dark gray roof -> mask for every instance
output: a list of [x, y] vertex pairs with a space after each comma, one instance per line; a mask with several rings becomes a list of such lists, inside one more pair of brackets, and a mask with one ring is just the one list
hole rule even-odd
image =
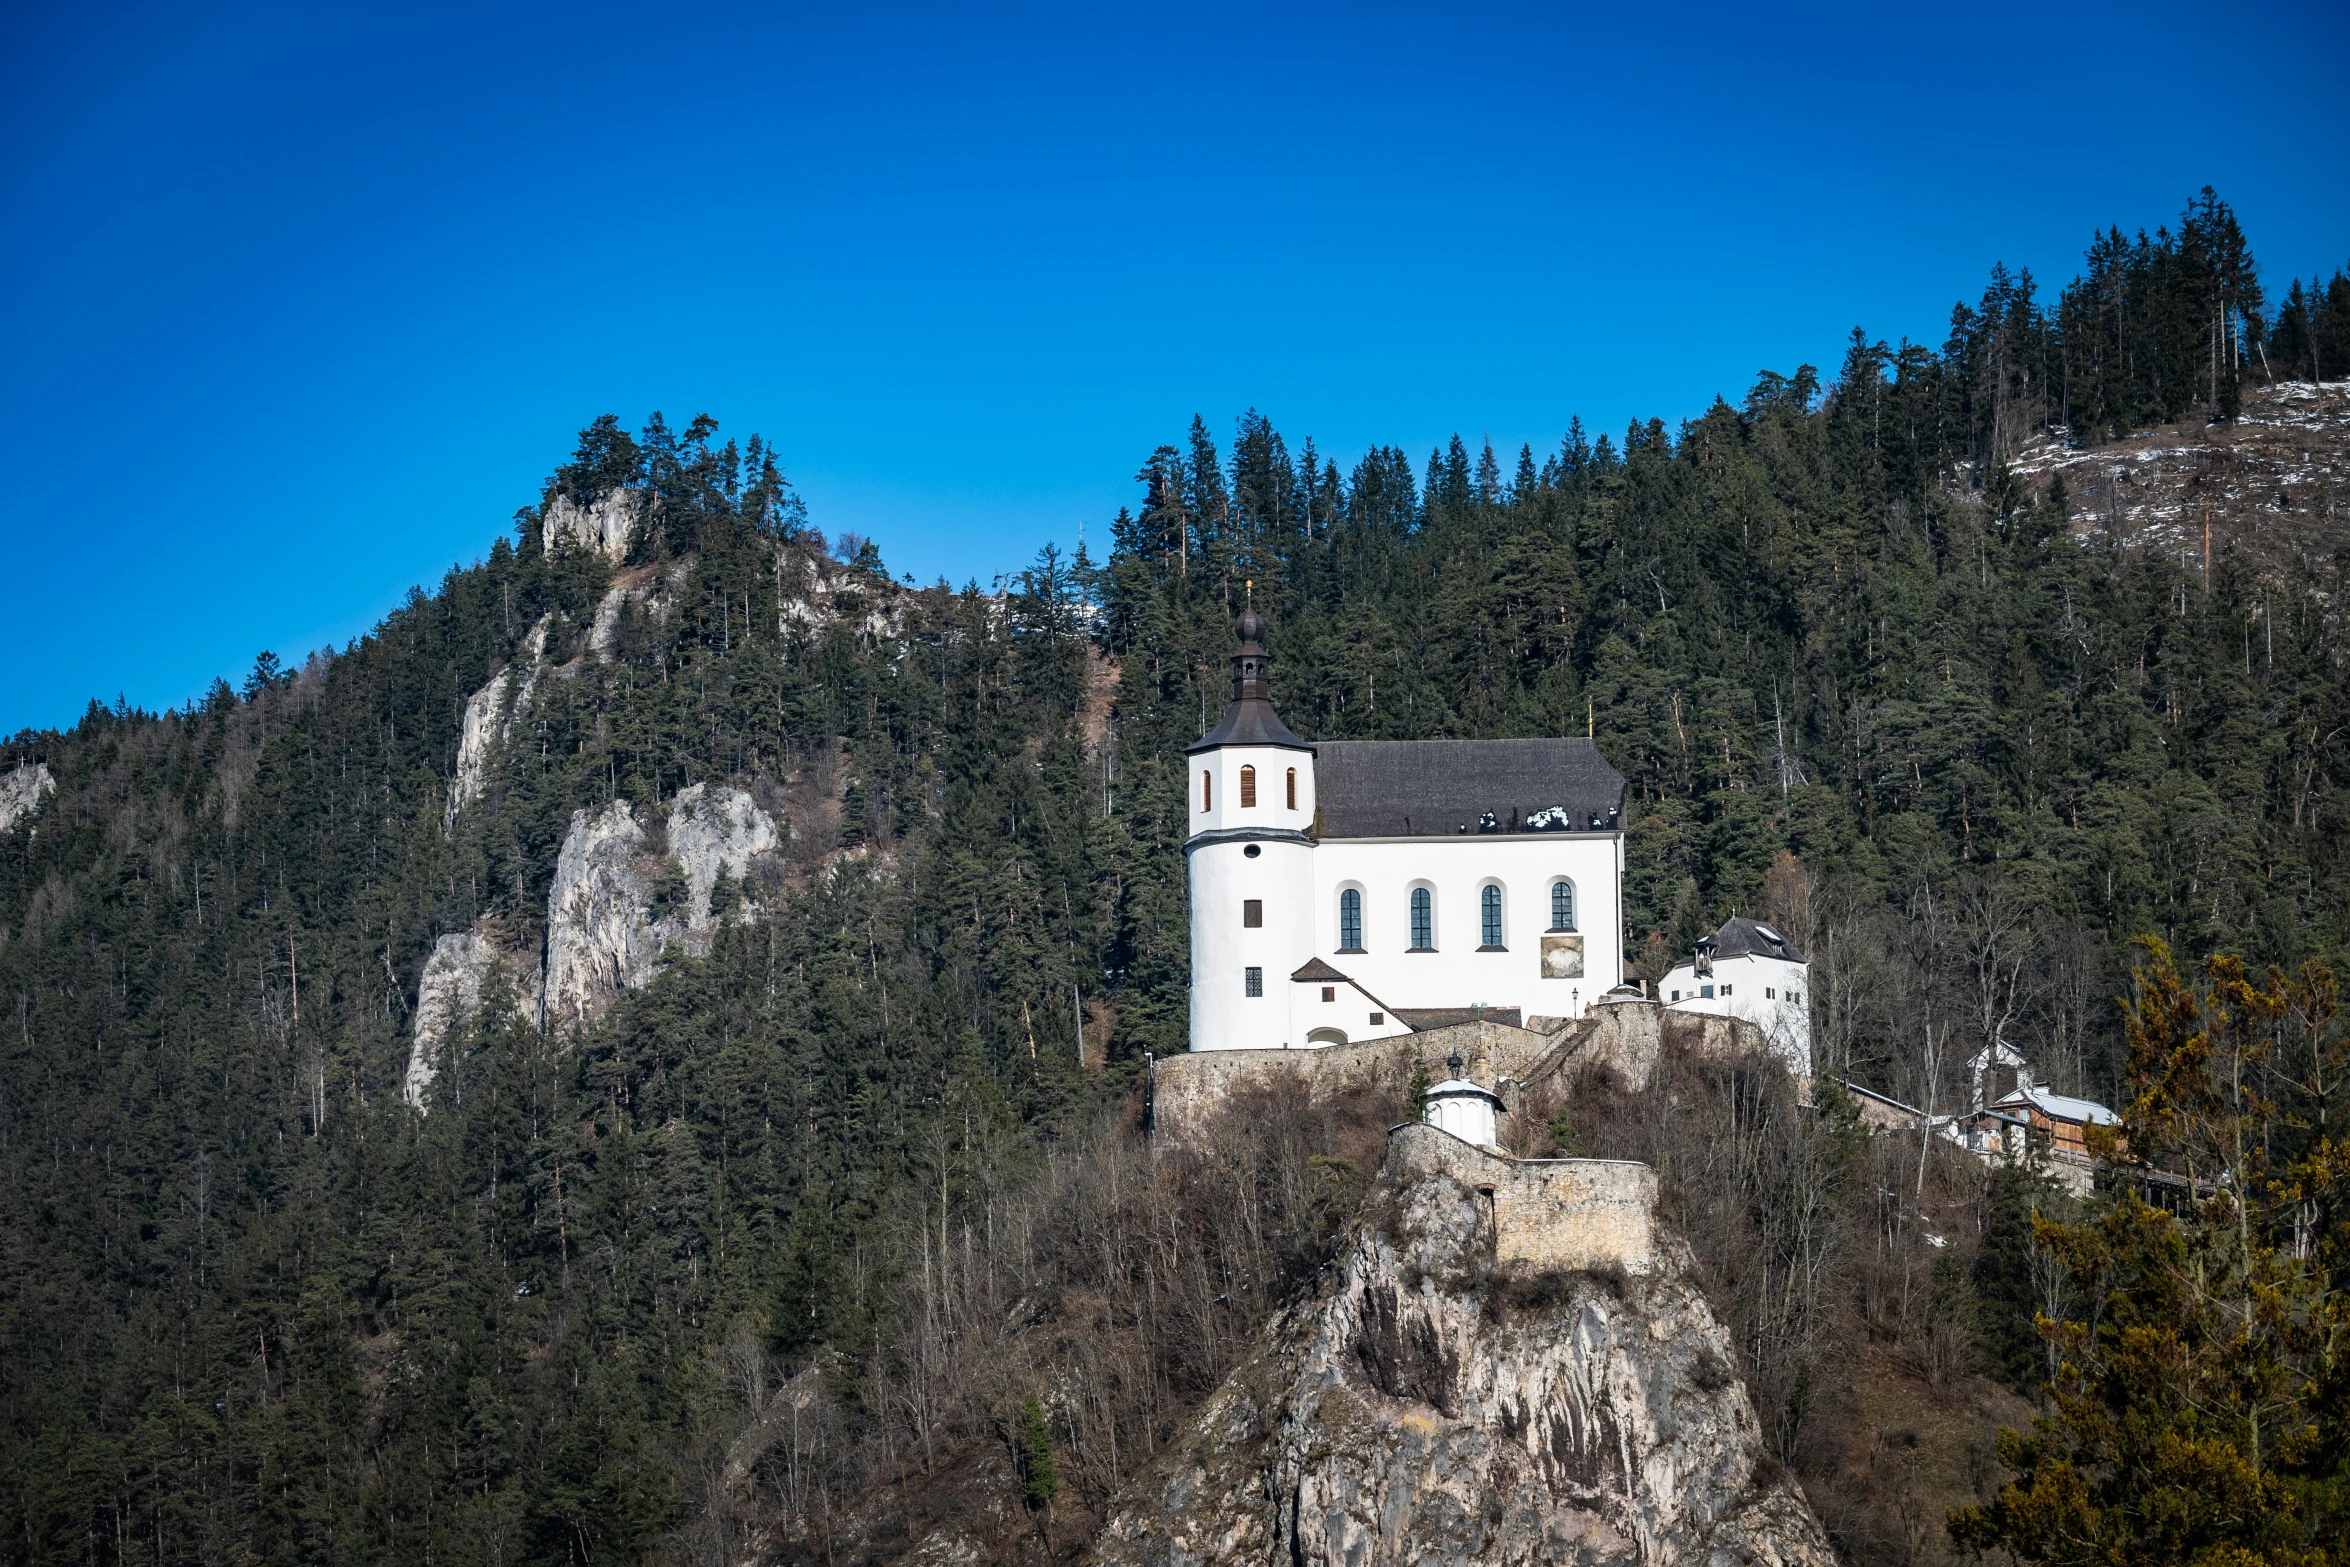
[[1758, 956], [1803, 963], [1803, 957], [1784, 933], [1748, 918], [1732, 916], [1714, 934], [1714, 957], [1716, 961], [1749, 956]]
[[1310, 752], [1316, 748], [1299, 738], [1284, 725], [1269, 700], [1249, 695], [1230, 702], [1216, 728], [1186, 748], [1186, 755], [1226, 745], [1245, 746], [1254, 745], [1286, 747]]
[[1381, 741], [1330, 741], [1316, 745], [1317, 834], [1324, 838], [1453, 836], [1459, 833], [1620, 830], [1626, 782], [1587, 739]]

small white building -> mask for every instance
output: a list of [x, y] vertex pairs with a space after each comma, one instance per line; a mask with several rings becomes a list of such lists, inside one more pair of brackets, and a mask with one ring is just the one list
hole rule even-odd
[[2029, 1091], [2037, 1086], [2028, 1063], [2021, 1053], [2001, 1039], [1969, 1060], [1967, 1067], [1967, 1088], [1970, 1106], [1979, 1108], [2001, 1100], [2020, 1091]]
[[1785, 936], [1751, 919], [1732, 916], [1711, 936], [1700, 940], [1691, 958], [1673, 966], [1659, 984], [1659, 998], [1670, 1008], [1738, 1017], [1754, 1023], [1799, 1079], [1811, 1075], [1807, 961]]
[[1232, 699], [1215, 729], [1188, 748], [1191, 1049], [1314, 1047], [1387, 1037], [1480, 1016], [1517, 1024], [1530, 1015], [1576, 1018], [1623, 978], [1623, 778], [1587, 739], [1306, 743], [1287, 728], [1270, 703], [1263, 621], [1251, 610], [1238, 619]]
[[1423, 1099], [1423, 1121], [1472, 1145], [1498, 1152], [1497, 1132], [1502, 1103], [1497, 1094], [1465, 1077], [1463, 1058], [1456, 1053], [1447, 1060], [1451, 1076], [1427, 1089]]

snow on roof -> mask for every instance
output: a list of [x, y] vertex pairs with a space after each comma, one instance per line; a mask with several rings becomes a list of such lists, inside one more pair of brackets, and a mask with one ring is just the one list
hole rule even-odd
[[1471, 1081], [1457, 1078], [1437, 1083], [1425, 1091], [1426, 1097], [1479, 1096], [1499, 1103], [1499, 1097], [1493, 1091]]
[[2107, 1107], [2094, 1101], [2051, 1093], [2042, 1089], [2032, 1088], [2020, 1090], [1988, 1108], [1995, 1109], [2020, 1104], [2030, 1104], [2055, 1119], [2095, 1125], [2119, 1125], [2118, 1115]]
[[[1748, 918], [1733, 916], [1712, 934], [1713, 960], [1717, 964], [1748, 957], [1762, 957], [1795, 964], [1805, 963], [1804, 955], [1782, 936], [1767, 926]], [[1694, 957], [1684, 955], [1667, 974], [1694, 968]]]
[[1619, 831], [1626, 782], [1586, 737], [1506, 740], [1328, 741], [1316, 745], [1317, 833], [1322, 838], [1457, 836], [1463, 832]]

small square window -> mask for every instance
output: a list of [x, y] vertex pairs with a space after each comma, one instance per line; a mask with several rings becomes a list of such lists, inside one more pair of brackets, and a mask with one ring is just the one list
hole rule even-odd
[[1699, 999], [1712, 999], [1715, 994], [1715, 987], [1711, 985], [1699, 986]]
[[1682, 993], [1677, 988], [1671, 992], [1671, 1001], [1678, 1002], [1681, 998]]
[[1263, 923], [1263, 913], [1262, 900], [1256, 899], [1244, 900], [1243, 913], [1243, 923], [1245, 928], [1261, 928]]
[[1251, 966], [1245, 969], [1245, 995], [1249, 997], [1261, 997], [1263, 993], [1263, 971], [1261, 967]]
[[1790, 991], [1787, 998], [1791, 1004], [1798, 1005], [1802, 1004], [1802, 997], [1800, 992]]
[[1385, 1021], [1383, 1012], [1375, 1011], [1369, 1013], [1369, 1024], [1374, 1025], [1383, 1025]]
[[1335, 1002], [1335, 986], [1324, 986], [1321, 990], [1321, 1000], [1325, 1003]]
[[1729, 984], [1724, 983], [1720, 988], [1720, 995], [1726, 998], [1732, 994], [1733, 987]]
[[1766, 986], [1766, 999], [1776, 999], [1776, 994], [1775, 988]]

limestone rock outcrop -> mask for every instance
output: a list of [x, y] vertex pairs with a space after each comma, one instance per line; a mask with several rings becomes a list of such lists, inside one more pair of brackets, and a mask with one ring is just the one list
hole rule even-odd
[[36, 814], [44, 798], [56, 789], [55, 779], [46, 763], [36, 762], [28, 764], [23, 763], [0, 778], [0, 833], [7, 833]]
[[648, 915], [655, 879], [647, 864], [645, 834], [628, 800], [616, 800], [599, 811], [577, 811], [559, 852], [549, 901], [546, 969], [542, 1021], [550, 1030], [580, 1025], [599, 1015], [612, 996], [647, 983], [659, 956], [660, 942]]
[[469, 698], [462, 721], [457, 762], [445, 810], [445, 827], [452, 831], [463, 809], [481, 798], [486, 790], [489, 763], [496, 749], [510, 739], [516, 720], [525, 713], [544, 666], [546, 645], [552, 621], [552, 615], [542, 616], [526, 636], [516, 658]]
[[[705, 951], [717, 925], [711, 895], [721, 872], [738, 881], [749, 878], [754, 860], [779, 848], [783, 840], [773, 819], [742, 788], [700, 782], [675, 795], [666, 821], [667, 853], [657, 853], [629, 801], [617, 800], [598, 811], [577, 811], [560, 850], [548, 905], [547, 948], [542, 1020], [547, 1029], [565, 1030], [593, 1021], [619, 992], [648, 984], [667, 949]], [[661, 883], [672, 866], [681, 875], [686, 896], [682, 908], [655, 909]]]
[[463, 1035], [480, 1011], [485, 986], [495, 974], [511, 985], [516, 1005], [527, 1016], [536, 1018], [538, 1007], [536, 965], [517, 958], [500, 946], [493, 932], [481, 928], [470, 932], [443, 934], [423, 967], [414, 1019], [410, 1060], [403, 1080], [403, 1096], [408, 1104], [423, 1111], [427, 1090], [439, 1071], [442, 1053], [453, 1036]]
[[1146, 1567], [1299, 1564], [1364, 1567], [1437, 1560], [1465, 1567], [1557, 1563], [1829, 1565], [1835, 1556], [1798, 1488], [1765, 1459], [1758, 1421], [1734, 1370], [1730, 1340], [1691, 1281], [1685, 1245], [1661, 1233], [1656, 1267], [1547, 1273], [1496, 1260], [1495, 1207], [1479, 1188], [1414, 1159], [1391, 1159], [1363, 1223], [1318, 1298], [1286, 1309], [1169, 1452], [1122, 1493], [1092, 1551], [1095, 1562]]
[[665, 623], [674, 611], [677, 590], [694, 569], [691, 561], [679, 561], [660, 574], [652, 566], [642, 566], [617, 574], [597, 605], [587, 640], [587, 653], [599, 663], [612, 663], [621, 656], [623, 628], [631, 604], [641, 604], [646, 614], [657, 623]]
[[542, 516], [545, 548], [552, 554], [565, 545], [598, 553], [617, 563], [626, 557], [634, 536], [640, 497], [638, 490], [617, 487], [583, 506], [560, 492], [547, 506]]
[[782, 844], [775, 822], [742, 788], [697, 783], [681, 791], [674, 799], [668, 821], [668, 850], [671, 861], [683, 872], [687, 885], [688, 903], [683, 924], [686, 932], [706, 932], [713, 924], [712, 891], [721, 872], [739, 882], [745, 878], [755, 857], [775, 852]]

